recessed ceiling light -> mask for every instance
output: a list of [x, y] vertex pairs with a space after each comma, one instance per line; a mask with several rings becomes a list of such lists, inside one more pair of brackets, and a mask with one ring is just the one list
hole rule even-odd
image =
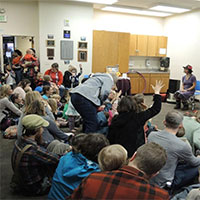
[[111, 5], [119, 1], [117, 0], [76, 0], [74, 1], [81, 2], [89, 3], [102, 4]]
[[175, 7], [161, 5], [157, 5], [159, 6], [155, 6], [149, 9], [152, 10], [161, 11], [173, 13], [183, 13], [189, 11], [190, 11], [190, 9]]
[[145, 15], [150, 16], [165, 17], [172, 15], [171, 13], [157, 12], [150, 11], [144, 10], [140, 10], [125, 8], [116, 7], [108, 6], [104, 7], [106, 8], [102, 8], [102, 10], [107, 11], [117, 12], [126, 13], [132, 14]]

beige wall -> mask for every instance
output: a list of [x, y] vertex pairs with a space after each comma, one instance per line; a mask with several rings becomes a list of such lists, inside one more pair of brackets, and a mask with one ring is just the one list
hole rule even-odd
[[177, 79], [181, 79], [183, 75], [183, 70], [182, 66], [184, 66], [188, 64], [192, 65], [194, 69], [194, 73], [199, 81], [200, 79], [200, 10], [189, 13], [187, 13], [173, 17], [170, 17], [165, 20], [165, 24], [164, 25], [165, 29], [165, 33], [168, 37], [168, 55], [171, 59], [170, 69], [171, 71], [171, 78]]
[[30, 41], [28, 41], [32, 38], [28, 36], [16, 36], [15, 39], [15, 48], [20, 50], [24, 56], [26, 54], [26, 50], [32, 47], [32, 42]]

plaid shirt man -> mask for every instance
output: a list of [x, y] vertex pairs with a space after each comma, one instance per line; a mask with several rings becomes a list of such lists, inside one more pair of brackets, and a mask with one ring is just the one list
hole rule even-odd
[[59, 157], [55, 154], [49, 152], [44, 148], [37, 145], [36, 141], [31, 139], [26, 139], [22, 137], [18, 145], [16, 143], [12, 154], [12, 167], [15, 172], [16, 165], [16, 161], [18, 153], [27, 145], [31, 144], [32, 145], [28, 150], [24, 152], [20, 162], [19, 161], [18, 173], [21, 178], [23, 182], [21, 187], [27, 191], [29, 191], [33, 193], [38, 193], [42, 190], [42, 186], [50, 173], [51, 173], [53, 177], [53, 173], [59, 161]]
[[94, 173], [88, 176], [82, 183], [73, 193], [68, 199], [136, 199], [134, 200], [144, 199], [153, 200], [151, 199], [162, 200], [166, 200], [170, 198], [166, 190], [161, 189], [154, 185], [150, 185], [147, 179], [144, 174], [140, 171], [132, 167], [128, 166], [125, 166], [120, 169], [115, 171], [107, 172]]

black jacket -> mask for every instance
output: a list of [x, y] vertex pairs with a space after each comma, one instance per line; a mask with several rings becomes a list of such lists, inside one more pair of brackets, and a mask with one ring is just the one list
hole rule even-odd
[[112, 122], [109, 128], [109, 132], [107, 137], [111, 144], [121, 144], [128, 152], [128, 157], [131, 157], [138, 147], [145, 143], [144, 132], [143, 127], [145, 124], [147, 120], [148, 120], [160, 112], [161, 108], [161, 96], [159, 95], [155, 95], [154, 98], [154, 102], [153, 106], [145, 111], [139, 113], [131, 112], [127, 112], [121, 113], [113, 118]]
[[71, 72], [67, 71], [65, 71], [63, 79], [63, 85], [68, 88], [71, 88], [71, 83], [70, 76], [72, 75]]

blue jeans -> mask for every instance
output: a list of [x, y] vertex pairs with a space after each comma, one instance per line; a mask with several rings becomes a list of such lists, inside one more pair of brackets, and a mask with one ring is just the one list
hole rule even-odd
[[198, 171], [198, 167], [193, 167], [187, 164], [178, 164], [177, 169], [176, 167], [174, 179], [172, 185], [172, 190], [176, 190], [182, 187], [183, 186], [184, 186], [191, 183], [199, 174]]
[[74, 92], [71, 96], [71, 101], [74, 107], [81, 116], [83, 120], [83, 132], [86, 133], [94, 133], [96, 132], [98, 128], [97, 111], [97, 106], [87, 99], [79, 94], [75, 93]]

